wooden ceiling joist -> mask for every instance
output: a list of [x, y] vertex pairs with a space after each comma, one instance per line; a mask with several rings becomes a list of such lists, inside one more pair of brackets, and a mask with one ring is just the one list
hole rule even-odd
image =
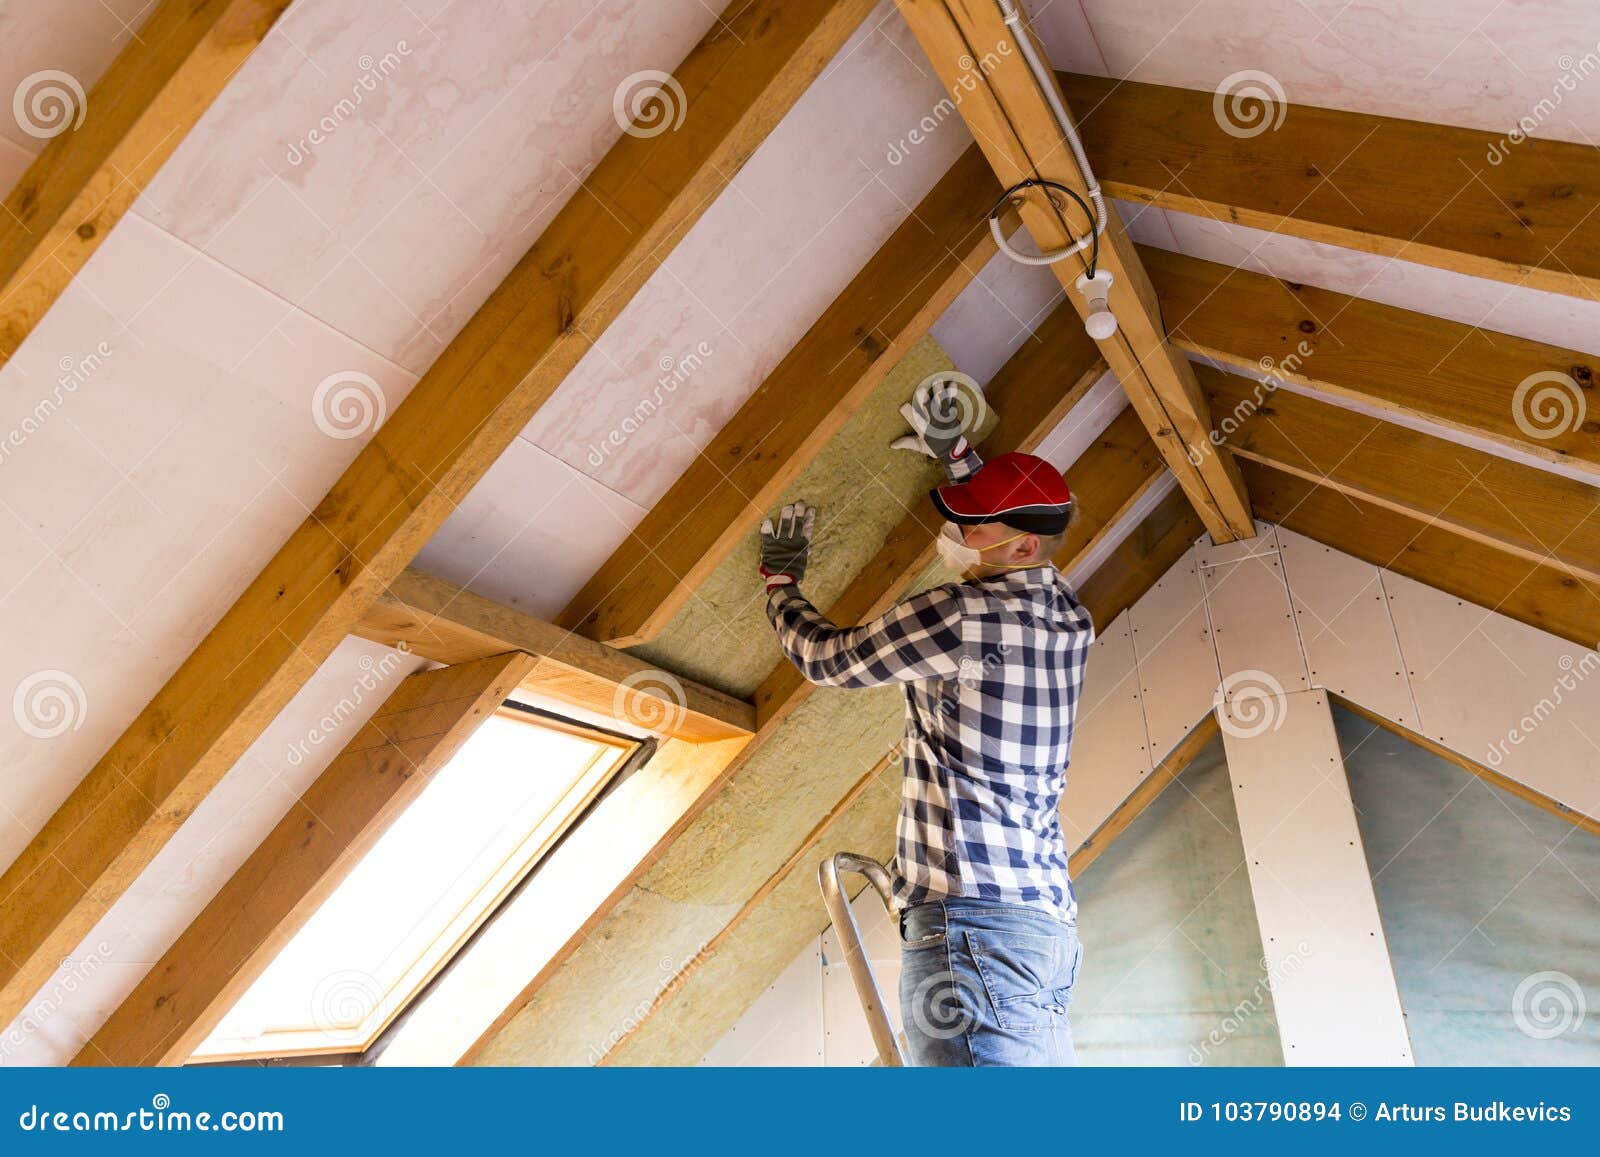
[[[640, 659], [409, 567], [368, 609], [351, 633], [375, 642], [406, 646], [411, 652], [440, 663], [460, 663], [517, 649], [537, 658], [519, 689], [593, 713], [651, 719], [659, 732], [692, 742], [725, 739], [753, 733], [757, 724], [752, 704], [687, 678], [665, 672]], [[633, 695], [652, 695], [662, 701], [658, 707], [629, 700]]]
[[1593, 647], [1600, 636], [1600, 583], [1458, 534], [1437, 522], [1421, 520], [1289, 473], [1248, 460], [1241, 464], [1249, 481], [1257, 515], [1338, 550], [1585, 647]]
[[130, 1066], [182, 1064], [373, 845], [473, 733], [513, 691], [535, 662], [532, 656], [510, 653], [417, 673], [407, 677], [304, 794], [79, 1052], [73, 1064]]
[[[1149, 278], [1114, 209], [1107, 207], [1108, 225], [1100, 238], [1098, 268], [1113, 275], [1109, 304], [1119, 323], [1116, 332], [1100, 343], [1104, 356], [1145, 423], [1165, 461], [1219, 543], [1255, 535], [1246, 492], [1234, 462], [1209, 442], [1210, 416], [1189, 362], [1169, 341]], [[1052, 180], [1085, 195], [1087, 189], [1063, 133], [994, 0], [898, 0], [900, 9], [1004, 188], [1032, 179]], [[1077, 208], [1067, 212], [1034, 188], [1024, 195], [1019, 212], [1035, 243], [1048, 252], [1064, 247], [1091, 227]], [[1087, 251], [1051, 265], [1076, 310], [1087, 316], [1090, 306], [1072, 287], [1089, 262]]]
[[1600, 233], [1590, 220], [1600, 202], [1600, 150], [1585, 145], [1535, 139], [1507, 148], [1502, 134], [1298, 105], [1248, 110], [1269, 117], [1274, 127], [1242, 138], [1226, 132], [1217, 120], [1214, 93], [1063, 73], [1062, 85], [1079, 116], [1086, 153], [1109, 195], [1477, 276], [1593, 299], [1600, 295]]
[[872, 0], [736, 0], [673, 73], [686, 98], [678, 131], [620, 137], [516, 267], [468, 322], [330, 491], [0, 878], [0, 1022], [11, 1019], [161, 848], [168, 838], [388, 586], [527, 422], [869, 12]]
[[980, 152], [970, 147], [727, 423], [557, 618], [560, 624], [616, 646], [652, 640], [744, 536], [766, 515], [796, 478], [997, 251], [983, 219], [1001, 191]]
[[[63, 120], [38, 126], [41, 132], [55, 133], [6, 198], [0, 217], [0, 365], [5, 365], [287, 7], [290, 0], [161, 0], [85, 98], [58, 80], [52, 92], [66, 102], [55, 110]], [[27, 100], [30, 90], [18, 88], [17, 102]]]
[[[1193, 353], [1309, 386], [1397, 414], [1425, 419], [1554, 462], [1600, 475], [1600, 397], [1595, 389], [1600, 360], [1566, 349], [1161, 250], [1140, 247], [1176, 343]], [[1541, 373], [1558, 376], [1520, 392], [1519, 387]]]
[[1236, 456], [1261, 463], [1468, 537], [1486, 545], [1600, 584], [1600, 488], [1283, 389], [1261, 396], [1258, 382], [1201, 365], [1197, 369], [1214, 411], [1244, 415], [1226, 441]]

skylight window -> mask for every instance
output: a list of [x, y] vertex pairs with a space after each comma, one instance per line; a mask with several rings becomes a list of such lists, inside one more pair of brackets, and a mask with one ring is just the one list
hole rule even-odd
[[634, 751], [636, 743], [507, 706], [487, 720], [376, 843], [239, 1000], [192, 1056], [198, 1061], [364, 1051], [519, 882]]

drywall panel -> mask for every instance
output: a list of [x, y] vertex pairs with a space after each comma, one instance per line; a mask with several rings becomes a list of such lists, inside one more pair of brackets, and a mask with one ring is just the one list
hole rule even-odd
[[1206, 587], [1210, 619], [1224, 689], [1229, 691], [1236, 686], [1260, 686], [1272, 692], [1298, 692], [1310, 686], [1273, 529], [1267, 528], [1257, 539], [1216, 546], [1203, 541], [1199, 549], [1201, 575]]
[[1384, 573], [1384, 582], [1424, 734], [1589, 816], [1600, 816], [1600, 654], [1389, 572]]
[[824, 1064], [823, 970], [819, 937], [801, 951], [703, 1058], [701, 1065], [748, 1067], [771, 1066], [815, 1067]]
[[415, 566], [485, 597], [547, 619], [555, 617], [629, 533], [646, 511], [523, 438], [517, 437], [420, 551]]
[[1081, 1064], [1090, 1065], [1281, 1065], [1282, 1056], [1249, 882], [1246, 874], [1221, 738], [1214, 740], [1075, 881], [1085, 955], [1071, 1006], [1070, 1020]]
[[1417, 1060], [1423, 1065], [1600, 1065], [1600, 1021], [1593, 1004], [1600, 987], [1600, 838], [1472, 776], [1458, 766], [1337, 707], [1334, 713], [1369, 865]]
[[1280, 527], [1277, 531], [1282, 562], [1311, 681], [1414, 730], [1417, 718], [1388, 607], [1388, 601], [1380, 571], [1372, 565]]
[[[1062, 300], [1063, 289], [1048, 268], [1024, 266], [997, 252], [930, 328], [930, 334], [950, 355], [958, 368], [986, 384]], [[958, 131], [969, 140], [964, 124]]]
[[1079, 847], [1151, 770], [1129, 614], [1119, 615], [1096, 640], [1091, 650], [1075, 723], [1071, 756], [1062, 803], [1062, 831], [1068, 849]]
[[1413, 1056], [1326, 692], [1307, 691], [1287, 694], [1261, 714], [1238, 715], [1228, 704], [1221, 715], [1224, 743], [1240, 832], [1287, 1065], [1410, 1065]]
[[1206, 606], [1205, 589], [1199, 575], [1198, 549], [1190, 549], [1129, 611], [1151, 761], [1157, 764], [1213, 705], [1213, 694], [1220, 679]]

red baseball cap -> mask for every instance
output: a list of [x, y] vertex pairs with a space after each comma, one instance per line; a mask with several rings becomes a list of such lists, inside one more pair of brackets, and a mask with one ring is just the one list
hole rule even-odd
[[1062, 474], [1041, 457], [1020, 453], [1006, 453], [987, 462], [967, 481], [932, 489], [929, 494], [936, 508], [950, 521], [962, 526], [998, 522], [1027, 533], [1056, 534], [1066, 529], [1071, 517], [1072, 496]]

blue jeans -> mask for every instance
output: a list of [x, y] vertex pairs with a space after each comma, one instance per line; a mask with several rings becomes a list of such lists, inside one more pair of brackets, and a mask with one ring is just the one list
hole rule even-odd
[[918, 1066], [1069, 1066], [1077, 1064], [1066, 1013], [1082, 959], [1082, 947], [1074, 927], [1039, 909], [964, 898], [949, 898], [906, 908], [901, 914], [901, 1006], [910, 1064]]

